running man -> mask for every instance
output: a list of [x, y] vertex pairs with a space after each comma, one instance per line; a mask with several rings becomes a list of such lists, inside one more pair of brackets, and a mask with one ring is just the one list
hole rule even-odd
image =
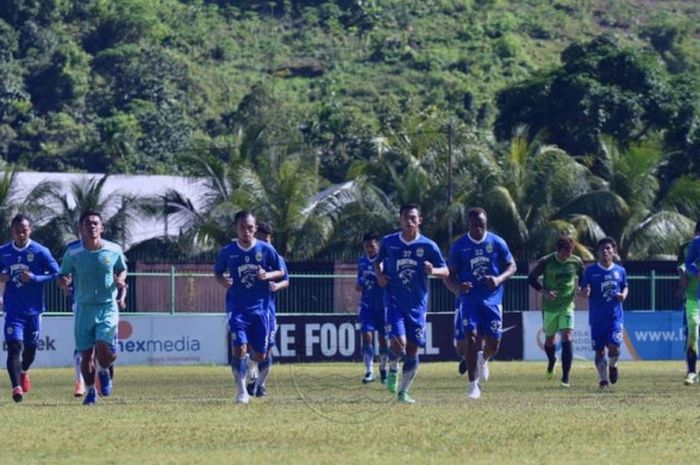
[[[269, 303], [269, 311], [268, 315], [269, 321], [268, 351], [266, 360], [259, 363], [257, 368], [259, 372], [247, 386], [249, 395], [259, 397], [266, 397], [266, 391], [265, 383], [269, 375], [273, 362], [273, 357], [272, 352], [275, 345], [276, 331], [277, 326], [276, 317], [276, 304], [275, 293], [281, 290], [289, 287], [289, 282], [286, 264], [282, 256], [278, 255], [280, 260], [279, 267], [284, 273], [283, 279], [279, 281], [269, 281], [269, 286], [271, 293]], [[255, 239], [271, 244], [273, 230], [271, 225], [267, 223], [258, 223], [255, 235]]]
[[[679, 289], [683, 295], [684, 305], [684, 324], [686, 335], [686, 354], [687, 374], [683, 384], [688, 385], [692, 385], [698, 383], [697, 367], [698, 341], [699, 328], [698, 305], [698, 277], [690, 273], [687, 268], [685, 261], [689, 252], [689, 247], [693, 241], [689, 241], [681, 246], [678, 258]], [[700, 220], [696, 223], [694, 235], [697, 240], [700, 236]], [[697, 258], [695, 262], [697, 268]]]
[[361, 324], [362, 342], [362, 354], [365, 367], [365, 375], [361, 382], [365, 384], [374, 382], [374, 331], [378, 333], [379, 358], [380, 362], [380, 380], [382, 384], [386, 384], [387, 374], [387, 341], [385, 327], [384, 289], [378, 286], [374, 266], [379, 250], [379, 235], [375, 233], [366, 233], [363, 238], [363, 247], [364, 255], [358, 260], [358, 270], [355, 288], [361, 294], [358, 311], [358, 316]]
[[481, 392], [479, 381], [485, 382], [489, 376], [488, 362], [498, 351], [502, 334], [502, 313], [503, 283], [515, 273], [517, 269], [514, 259], [506, 243], [500, 236], [487, 231], [487, 214], [482, 208], [473, 208], [468, 211], [468, 233], [455, 241], [450, 250], [448, 262], [449, 276], [445, 283], [449, 289], [460, 296], [460, 307], [456, 318], [457, 324], [461, 321], [463, 330], [457, 332], [455, 338], [458, 342], [467, 341], [460, 346], [464, 352], [470, 384], [468, 395], [470, 399], [479, 399]]
[[[387, 387], [390, 392], [396, 393], [398, 387], [398, 401], [405, 403], [415, 403], [409, 394], [410, 387], [416, 375], [419, 363], [418, 349], [425, 346], [425, 328], [429, 289], [428, 277], [433, 276], [444, 279], [450, 274], [441, 252], [435, 242], [420, 234], [421, 216], [418, 204], [405, 204], [400, 209], [400, 231], [384, 237], [374, 264], [377, 282], [380, 287], [386, 288], [386, 314], [387, 332], [392, 341], [388, 352], [389, 370], [387, 377]], [[401, 383], [397, 388], [398, 364], [402, 358], [403, 362]]]
[[[528, 276], [529, 284], [538, 292], [542, 293], [543, 326], [545, 334], [545, 350], [548, 359], [547, 374], [547, 379], [553, 379], [556, 360], [555, 338], [558, 331], [560, 333], [562, 370], [561, 386], [565, 388], [570, 387], [569, 376], [573, 360], [574, 301], [577, 285], [577, 280], [581, 281], [583, 273], [583, 264], [580, 258], [573, 255], [574, 241], [571, 236], [564, 236], [557, 239], [555, 246], [556, 251], [540, 259]], [[539, 276], [543, 276], [542, 285], [538, 280]]]
[[81, 215], [79, 222], [81, 241], [76, 241], [66, 250], [61, 267], [61, 276], [58, 282], [60, 287], [67, 293], [72, 282], [75, 302], [75, 347], [81, 354], [81, 369], [86, 387], [86, 394], [83, 405], [94, 405], [98, 398], [95, 382], [96, 374], [100, 380], [100, 391], [103, 397], [111, 394], [112, 386], [109, 370], [116, 358], [116, 354], [112, 352], [111, 347], [119, 320], [119, 313], [116, 297], [119, 289], [125, 287], [127, 270], [126, 263], [121, 247], [102, 238], [103, 224], [100, 212], [88, 211]]
[[628, 295], [628, 288], [625, 268], [613, 262], [617, 246], [615, 240], [607, 236], [597, 243], [598, 261], [585, 270], [581, 284], [581, 292], [583, 296], [589, 298], [589, 322], [591, 330], [592, 346], [595, 353], [595, 364], [599, 377], [599, 387], [601, 391], [607, 390], [610, 384], [615, 384], [618, 379], [618, 371], [617, 362], [620, 355], [620, 347], [623, 340], [623, 308], [622, 304]]
[[12, 397], [15, 402], [22, 402], [24, 395], [31, 390], [31, 381], [28, 371], [35, 358], [41, 327], [41, 316], [45, 309], [43, 294], [45, 283], [58, 278], [59, 266], [47, 248], [31, 239], [32, 223], [28, 217], [20, 214], [12, 218], [10, 226], [13, 240], [0, 248], [0, 282], [5, 283], [3, 298], [4, 304], [4, 333], [7, 346], [7, 369], [12, 387]]
[[227, 289], [226, 298], [226, 309], [229, 320], [228, 324], [233, 346], [233, 361], [232, 369], [237, 389], [236, 402], [246, 404], [250, 402], [250, 396], [247, 391], [246, 380], [250, 353], [251, 370], [267, 359], [269, 332], [269, 303], [271, 296], [270, 281], [277, 281], [284, 278], [285, 274], [280, 265], [280, 258], [275, 249], [265, 242], [255, 239], [256, 220], [252, 213], [244, 210], [236, 213], [234, 218], [237, 240], [224, 247], [219, 251], [214, 268], [214, 272], [217, 282]]

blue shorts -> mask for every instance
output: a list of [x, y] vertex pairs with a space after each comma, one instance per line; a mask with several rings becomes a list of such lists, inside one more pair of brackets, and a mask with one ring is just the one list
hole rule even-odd
[[613, 345], [619, 348], [621, 346], [623, 339], [623, 321], [611, 321], [604, 324], [595, 325], [591, 327], [592, 349], [595, 351], [599, 351], [608, 346]]
[[499, 305], [491, 305], [465, 298], [462, 298], [461, 303], [464, 334], [476, 331], [477, 335], [488, 336], [499, 341], [502, 336], [502, 325], [503, 321], [502, 312], [502, 307]]
[[454, 323], [454, 341], [462, 341], [466, 339], [466, 327], [468, 324], [468, 320], [463, 318], [462, 313], [462, 309], [461, 304], [455, 308]]
[[390, 302], [386, 310], [386, 334], [390, 337], [406, 337], [407, 340], [419, 347], [424, 347], [426, 343], [425, 336], [426, 312], [414, 309], [408, 312], [404, 312]]
[[41, 314], [31, 315], [27, 315], [5, 314], [4, 331], [5, 341], [10, 342], [23, 342], [26, 347], [32, 347], [37, 345], [39, 340], [41, 325]]
[[260, 314], [256, 313], [229, 313], [229, 330], [231, 334], [232, 345], [236, 347], [247, 345], [251, 346], [254, 351], [260, 353], [266, 353], [268, 348], [270, 331], [269, 326], [269, 318], [267, 313]]
[[367, 305], [360, 305], [359, 313], [359, 317], [361, 325], [361, 332], [371, 332], [378, 331], [379, 338], [386, 338], [386, 328], [385, 311], [383, 306], [378, 308]]

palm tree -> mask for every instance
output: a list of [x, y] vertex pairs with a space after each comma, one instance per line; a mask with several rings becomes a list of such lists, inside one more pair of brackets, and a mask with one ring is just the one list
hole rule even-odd
[[124, 246], [131, 240], [130, 230], [136, 220], [149, 211], [144, 205], [143, 200], [137, 196], [124, 194], [117, 192], [107, 193], [104, 187], [109, 175], [71, 182], [67, 187], [67, 192], [55, 187], [50, 196], [55, 206], [55, 216], [39, 229], [39, 233], [52, 246], [52, 250], [61, 250], [64, 244], [79, 237], [78, 223], [80, 217], [85, 211], [94, 210], [101, 213], [105, 230], [105, 237]]
[[46, 200], [50, 197], [51, 193], [55, 191], [57, 184], [52, 182], [43, 182], [38, 184], [29, 190], [26, 194], [22, 195], [19, 189], [18, 173], [14, 167], [6, 165], [0, 179], [0, 226], [0, 239], [3, 243], [11, 239], [11, 235], [9, 227], [12, 218], [19, 213], [25, 214], [31, 218], [35, 224], [35, 228], [43, 223], [51, 216], [52, 212], [51, 208], [47, 206]]

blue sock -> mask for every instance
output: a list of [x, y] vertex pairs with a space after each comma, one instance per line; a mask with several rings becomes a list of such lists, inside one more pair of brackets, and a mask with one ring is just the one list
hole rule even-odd
[[569, 374], [572, 364], [573, 358], [572, 341], [562, 341], [561, 345], [562, 345], [561, 355], [562, 361], [562, 367], [563, 373], [562, 378], [562, 382], [569, 383]]
[[691, 373], [696, 373], [697, 354], [696, 353], [693, 349], [688, 349], [687, 352], [687, 360], [688, 372]]

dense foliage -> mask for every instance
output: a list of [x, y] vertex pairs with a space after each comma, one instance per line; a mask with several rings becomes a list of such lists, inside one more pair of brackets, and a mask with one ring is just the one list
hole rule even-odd
[[[700, 166], [700, 131], [697, 117], [700, 7], [694, 1], [452, 0], [289, 1], [165, 0], [0, 0], [0, 156], [8, 167], [44, 171], [197, 175], [211, 178], [211, 203], [201, 212], [174, 192], [162, 193], [171, 213], [187, 217], [192, 228], [179, 239], [209, 248], [222, 241], [233, 209], [253, 205], [277, 225], [285, 252], [298, 258], [348, 253], [366, 228], [391, 229], [399, 203], [419, 200], [424, 206], [427, 231], [446, 247], [450, 237], [463, 231], [464, 206], [478, 203], [492, 208], [492, 224], [522, 252], [538, 253], [551, 245], [551, 238], [565, 230], [576, 233], [587, 244], [605, 232], [631, 246], [631, 257], [668, 253], [700, 210], [687, 196], [695, 192]], [[661, 211], [685, 218], [665, 247], [635, 249], [632, 232]], [[582, 206], [583, 201], [603, 197], [610, 201], [604, 213]], [[652, 179], [645, 197], [637, 197], [636, 174]], [[57, 202], [53, 213], [69, 218], [68, 207]], [[355, 183], [337, 191], [324, 188], [350, 180]], [[305, 234], [319, 238], [313, 245], [298, 238]], [[644, 159], [633, 167], [630, 155]]]

